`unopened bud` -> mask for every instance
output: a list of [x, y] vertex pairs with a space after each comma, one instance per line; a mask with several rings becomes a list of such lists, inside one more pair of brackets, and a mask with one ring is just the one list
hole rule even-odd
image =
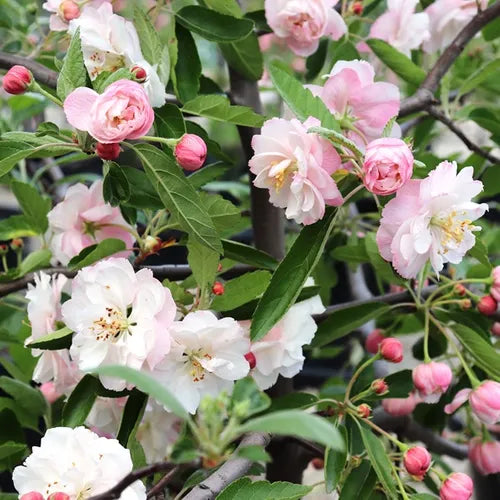
[[371, 385], [371, 389], [378, 395], [382, 395], [387, 393], [388, 391], [388, 384], [382, 379], [377, 379], [373, 381]]
[[133, 66], [131, 70], [137, 82], [142, 83], [147, 80], [147, 73], [144, 68], [143, 68], [139, 66]]
[[472, 303], [470, 299], [467, 298], [460, 301], [460, 308], [463, 310], [467, 310], [471, 308], [472, 307]]
[[254, 354], [255, 353], [249, 352], [245, 354], [245, 358], [249, 364], [250, 368], [251, 369], [255, 368], [256, 364], [256, 358]]
[[500, 322], [496, 322], [492, 325], [491, 329], [491, 333], [495, 336], [496, 336], [500, 337]]
[[318, 458], [318, 457], [311, 460], [311, 464], [315, 470], [320, 470], [324, 469], [324, 461], [322, 458]]
[[101, 159], [106, 160], [113, 160], [117, 159], [120, 153], [121, 149], [119, 143], [102, 143], [98, 142], [96, 146], [96, 153]]
[[403, 347], [401, 343], [398, 339], [392, 338], [385, 338], [380, 344], [379, 348], [381, 356], [387, 361], [395, 363], [401, 362], [403, 358]]
[[11, 249], [15, 251], [19, 249], [22, 249], [24, 245], [23, 242], [23, 240], [19, 238], [16, 238], [12, 240], [10, 245]]
[[189, 171], [195, 171], [202, 167], [205, 161], [207, 154], [207, 147], [204, 141], [198, 136], [194, 134], [185, 134], [176, 145], [174, 153], [177, 161], [182, 168]]
[[212, 288], [212, 292], [216, 295], [220, 295], [224, 294], [224, 285], [220, 282], [215, 282]]
[[34, 491], [28, 493], [26, 493], [20, 496], [19, 499], [20, 500], [44, 500], [44, 498], [42, 494], [38, 492]]
[[56, 492], [49, 495], [49, 496], [47, 500], [70, 500], [70, 496], [67, 494], [63, 492]]
[[352, 10], [353, 14], [358, 15], [362, 15], [363, 11], [363, 6], [361, 2], [359, 1], [357, 1], [352, 4]]
[[2, 83], [3, 88], [7, 93], [16, 95], [24, 93], [29, 87], [33, 81], [33, 77], [30, 71], [26, 67], [19, 65], [15, 65], [7, 72], [3, 78]]
[[8, 246], [5, 244], [0, 244], [0, 256], [3, 256], [7, 254], [9, 250]]
[[60, 10], [61, 16], [64, 20], [68, 22], [79, 17], [81, 12], [78, 5], [74, 1], [70, 0], [66, 0], [61, 3], [59, 8]]
[[466, 291], [465, 287], [461, 284], [459, 283], [455, 285], [454, 290], [456, 294], [460, 296], [464, 296], [466, 292]]
[[368, 405], [363, 403], [357, 407], [357, 413], [359, 417], [364, 418], [368, 418], [371, 414], [371, 407]]
[[491, 295], [487, 295], [482, 297], [478, 303], [477, 307], [480, 313], [486, 316], [491, 316], [496, 312], [497, 308], [497, 302]]

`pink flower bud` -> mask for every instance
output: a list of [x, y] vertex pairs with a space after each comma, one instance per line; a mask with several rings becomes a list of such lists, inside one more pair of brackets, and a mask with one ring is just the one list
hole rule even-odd
[[363, 11], [363, 6], [361, 2], [362, 1], [357, 1], [352, 4], [352, 10], [353, 14], [358, 15], [362, 15]]
[[491, 441], [483, 442], [481, 438], [477, 437], [470, 441], [469, 446], [469, 459], [476, 469], [483, 475], [500, 473], [500, 442], [496, 441]]
[[62, 394], [61, 394], [56, 390], [54, 382], [47, 382], [42, 384], [39, 388], [47, 402], [50, 404], [54, 403]]
[[410, 393], [409, 397], [405, 398], [390, 398], [382, 400], [382, 406], [386, 412], [393, 416], [403, 416], [411, 414], [415, 408], [418, 402], [418, 400], [414, 394]]
[[403, 347], [400, 341], [394, 338], [386, 338], [379, 344], [380, 352], [382, 356], [385, 360], [390, 362], [397, 363], [401, 362], [403, 358]]
[[120, 153], [121, 149], [119, 143], [102, 143], [98, 142], [96, 146], [96, 153], [101, 159], [106, 160], [113, 160], [117, 159]]
[[493, 282], [490, 291], [491, 296], [498, 302], [500, 302], [500, 266], [497, 266], [493, 269], [492, 274]]
[[61, 3], [59, 8], [61, 13], [61, 17], [68, 22], [79, 17], [80, 15], [80, 10], [78, 6], [74, 1], [70, 0], [66, 0]]
[[367, 146], [363, 165], [364, 177], [363, 182], [368, 190], [378, 195], [389, 195], [394, 193], [406, 183], [411, 177], [413, 170], [413, 165], [414, 159], [411, 151], [404, 141], [394, 138], [381, 138], [370, 142]]
[[491, 380], [487, 380], [469, 394], [469, 402], [474, 413], [481, 421], [487, 424], [496, 424], [500, 419], [500, 383]]
[[371, 414], [371, 407], [368, 405], [363, 403], [357, 407], [357, 413], [359, 417], [364, 418], [368, 418]]
[[135, 75], [134, 76], [137, 82], [141, 83], [147, 80], [147, 74], [145, 70], [145, 69], [139, 66], [135, 66], [131, 68], [131, 72]]
[[407, 450], [404, 456], [404, 463], [405, 467], [408, 472], [415, 480], [422, 481], [426, 473], [430, 466], [431, 462], [431, 455], [425, 448], [418, 446], [411, 448]]
[[207, 153], [207, 147], [204, 141], [199, 136], [192, 134], [185, 134], [178, 143], [174, 153], [178, 163], [184, 169], [190, 171], [196, 170], [203, 166]]
[[491, 333], [495, 336], [500, 336], [500, 322], [496, 322], [492, 325], [491, 329]]
[[324, 468], [324, 460], [321, 458], [318, 457], [311, 460], [311, 464], [315, 470], [323, 470]]
[[365, 341], [365, 348], [369, 353], [373, 354], [377, 354], [379, 349], [379, 344], [386, 338], [382, 334], [382, 329], [375, 329], [368, 335]]
[[224, 294], [224, 285], [220, 282], [215, 282], [212, 288], [212, 292], [216, 295], [220, 295]]
[[371, 385], [371, 389], [378, 395], [382, 395], [387, 393], [388, 391], [388, 386], [384, 379], [377, 379], [373, 381]]
[[47, 500], [70, 500], [70, 496], [67, 494], [63, 492], [56, 492], [49, 495], [49, 496]]
[[256, 364], [256, 358], [254, 354], [255, 353], [249, 352], [245, 354], [245, 358], [249, 364], [250, 368], [251, 369], [255, 368]]
[[413, 371], [413, 381], [416, 389], [423, 402], [428, 403], [436, 403], [444, 392], [448, 389], [452, 379], [452, 372], [450, 368], [447, 364], [438, 362], [431, 362], [418, 365]]
[[480, 313], [486, 316], [490, 316], [494, 314], [497, 309], [497, 301], [490, 295], [486, 295], [481, 298], [477, 305], [477, 309], [478, 309]]
[[7, 93], [16, 95], [24, 93], [28, 88], [31, 84], [33, 79], [31, 72], [25, 67], [20, 65], [16, 65], [9, 69], [9, 70], [3, 78], [2, 83], [3, 88]]
[[473, 491], [473, 481], [469, 476], [463, 473], [452, 473], [444, 482], [440, 490], [440, 500], [468, 500], [471, 498]]
[[19, 500], [44, 500], [44, 498], [42, 494], [38, 492], [34, 491], [27, 493], [20, 496]]

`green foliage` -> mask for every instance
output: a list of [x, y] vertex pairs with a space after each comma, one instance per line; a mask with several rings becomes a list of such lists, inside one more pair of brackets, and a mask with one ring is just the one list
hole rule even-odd
[[[325, 488], [327, 493], [333, 492], [340, 480], [347, 458], [347, 445], [344, 450], [336, 450], [328, 448], [325, 451], [324, 469], [325, 479]], [[346, 444], [348, 440], [346, 428], [340, 425], [339, 429]]]
[[76, 256], [72, 258], [68, 264], [69, 269], [81, 269], [94, 263], [106, 257], [108, 257], [125, 250], [126, 246], [123, 240], [112, 238], [108, 238], [98, 243], [85, 248]]
[[61, 69], [58, 77], [57, 86], [57, 94], [63, 102], [69, 94], [75, 89], [86, 85], [87, 77], [87, 71], [84, 64], [79, 27], [75, 32], [72, 38]]
[[139, 38], [142, 53], [147, 62], [148, 62], [152, 65], [159, 63], [162, 55], [162, 42], [157, 32], [148, 15], [140, 8], [136, 7], [134, 10], [134, 22]]
[[297, 500], [301, 498], [312, 490], [312, 486], [293, 484], [295, 483], [279, 482], [271, 483], [267, 481], [257, 481], [253, 482], [249, 477], [243, 477], [232, 483], [223, 490], [216, 498], [216, 500], [247, 500], [251, 498], [262, 500]]
[[63, 420], [64, 426], [73, 428], [84, 424], [87, 417], [90, 412], [98, 394], [98, 391], [101, 385], [99, 380], [95, 377], [87, 373], [80, 381], [72, 392], [63, 408]]
[[175, 88], [177, 96], [181, 102], [185, 102], [195, 98], [199, 92], [200, 86], [200, 77], [202, 72], [202, 68], [195, 42], [189, 30], [185, 28], [180, 24], [177, 24], [175, 28], [179, 52], [183, 55], [179, 57], [175, 66], [176, 82]]
[[37, 234], [44, 234], [48, 227], [48, 223], [47, 214], [51, 207], [51, 200], [40, 195], [37, 189], [28, 184], [16, 181], [13, 181], [10, 186], [22, 210], [24, 215], [30, 226], [37, 230]]
[[72, 332], [68, 327], [64, 327], [53, 332], [43, 336], [27, 344], [27, 347], [32, 348], [48, 350], [58, 350], [62, 349], [69, 348], [71, 344]]

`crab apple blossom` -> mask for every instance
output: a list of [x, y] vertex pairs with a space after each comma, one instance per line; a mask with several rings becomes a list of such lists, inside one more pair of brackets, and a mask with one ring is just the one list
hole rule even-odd
[[429, 27], [429, 16], [425, 13], [416, 13], [415, 10], [419, 0], [388, 0], [388, 9], [379, 17], [375, 20], [370, 29], [369, 38], [375, 38], [384, 40], [397, 50], [409, 56], [412, 50], [418, 48], [422, 43], [430, 38]]
[[468, 475], [459, 472], [455, 472], [450, 474], [441, 487], [439, 492], [440, 494], [440, 500], [468, 500], [471, 498], [473, 491], [473, 481]]
[[430, 4], [425, 11], [429, 18], [429, 26], [430, 38], [423, 43], [423, 49], [429, 53], [433, 53], [439, 50], [443, 50], [449, 46], [456, 36], [471, 20], [478, 13], [478, 2], [482, 10], [488, 6], [488, 0], [449, 0], [437, 0]]
[[408, 473], [414, 478], [419, 481], [422, 481], [430, 466], [432, 458], [429, 452], [424, 448], [420, 446], [416, 446], [407, 450], [404, 455], [404, 465]]
[[482, 438], [476, 437], [469, 442], [469, 454], [468, 452], [469, 459], [476, 469], [483, 475], [496, 474], [500, 473], [500, 441], [487, 441], [483, 442]]
[[10, 94], [16, 95], [23, 94], [30, 86], [33, 80], [33, 76], [31, 72], [25, 67], [20, 65], [15, 65], [10, 68], [7, 73], [3, 76], [2, 81], [2, 86], [5, 91]]
[[77, 129], [87, 132], [98, 141], [105, 144], [118, 143], [126, 139], [136, 139], [146, 134], [150, 129], [154, 120], [154, 113], [146, 93], [139, 83], [123, 79], [109, 85], [101, 95], [88, 87], [79, 87], [69, 94], [64, 102], [64, 112], [69, 123]]
[[490, 290], [490, 294], [498, 303], [500, 300], [500, 266], [497, 266], [493, 269], [492, 274], [492, 284]]
[[334, 7], [339, 0], [265, 0], [265, 10], [266, 20], [276, 36], [285, 40], [290, 49], [297, 55], [306, 57], [314, 53], [319, 45], [320, 37], [327, 36], [336, 41], [347, 32], [347, 27], [342, 17], [335, 11]]
[[245, 377], [249, 371], [249, 365], [244, 355], [249, 351], [250, 345], [242, 327], [233, 319], [229, 317], [218, 319], [211, 311], [196, 311], [186, 315], [182, 320], [174, 323], [170, 330], [172, 341], [171, 351], [151, 374], [174, 394], [187, 411], [194, 414], [199, 405], [201, 400], [205, 395], [216, 396], [223, 391], [231, 392], [235, 380]]
[[341, 159], [331, 143], [315, 134], [310, 134], [306, 131], [313, 126], [319, 125], [319, 120], [310, 118], [303, 123], [295, 119], [289, 120], [274, 118], [265, 122], [260, 134], [253, 137], [252, 144], [255, 153], [249, 162], [250, 170], [256, 176], [253, 182], [256, 187], [269, 189], [271, 203], [277, 207], [286, 208], [286, 217], [306, 225], [311, 224], [322, 218], [325, 212], [325, 205], [340, 206], [343, 199], [331, 174], [341, 167]]
[[[62, 264], [67, 265], [71, 258], [79, 254], [84, 248], [109, 238], [123, 239], [128, 249], [133, 246], [134, 238], [130, 233], [131, 227], [124, 219], [118, 207], [113, 207], [104, 201], [103, 194], [103, 184], [100, 180], [94, 182], [89, 188], [79, 183], [72, 186], [68, 189], [63, 200], [59, 203], [48, 213], [50, 244], [54, 259]], [[126, 257], [132, 252], [128, 250], [119, 254]]]
[[[303, 368], [304, 358], [302, 347], [311, 343], [318, 326], [311, 315], [323, 313], [325, 309], [318, 295], [294, 304], [277, 324], [261, 339], [251, 344], [251, 351], [255, 359], [255, 368], [250, 373], [261, 390], [267, 389], [276, 383], [279, 375], [288, 378], [295, 376]], [[249, 329], [249, 321], [244, 326]]]
[[381, 342], [386, 338], [382, 333], [382, 329], [375, 329], [366, 337], [365, 344], [365, 348], [369, 353], [373, 354], [377, 354], [379, 350], [379, 346]]
[[[370, 63], [360, 60], [336, 62], [323, 86], [313, 85], [306, 86], [315, 95], [320, 97], [325, 104], [340, 122], [342, 128], [347, 130], [346, 135], [362, 148], [369, 142], [380, 138], [388, 121], [399, 113], [400, 105], [400, 95], [398, 87], [390, 83], [374, 81], [375, 71]], [[395, 125], [392, 132], [393, 136], [400, 136], [399, 126]]]
[[[133, 466], [129, 450], [120, 445], [117, 440], [104, 438], [83, 427], [71, 428], [55, 427], [47, 430], [39, 446], [34, 446], [31, 455], [19, 466], [15, 468], [12, 476], [14, 485], [20, 496], [33, 492], [39, 492], [47, 499], [52, 493], [67, 494], [71, 500], [87, 498], [107, 491], [132, 471]], [[138, 480], [125, 489], [120, 496], [120, 500], [145, 500], [146, 496], [144, 484]]]
[[450, 368], [447, 364], [438, 362], [422, 363], [414, 368], [412, 375], [414, 385], [417, 390], [422, 403], [436, 403], [444, 392], [446, 392], [452, 380], [452, 372]]
[[[171, 342], [169, 332], [176, 314], [176, 307], [169, 289], [154, 278], [150, 269], [142, 269], [136, 273], [129, 261], [121, 258], [112, 258], [98, 262], [93, 266], [81, 269], [73, 281], [71, 298], [62, 305], [62, 313], [65, 324], [75, 332], [70, 350], [71, 355], [83, 372], [102, 365], [117, 364], [124, 365], [139, 370], [144, 368], [153, 369], [169, 351]], [[101, 380], [106, 389], [121, 390], [126, 387], [125, 381], [111, 377], [101, 376]]]
[[49, 27], [51, 31], [64, 31], [68, 30], [69, 22], [80, 17], [81, 13], [88, 7], [96, 8], [105, 3], [107, 3], [111, 0], [91, 0], [84, 2], [79, 2], [71, 0], [48, 0], [42, 4], [43, 9], [51, 13], [49, 21]]
[[400, 341], [394, 338], [386, 338], [381, 341], [379, 347], [380, 353], [383, 359], [394, 363], [398, 363], [402, 361], [403, 357], [403, 347]]
[[490, 295], [486, 295], [481, 297], [477, 305], [477, 308], [480, 313], [486, 316], [492, 316], [496, 312], [498, 305], [497, 301]]
[[370, 142], [367, 146], [362, 168], [364, 173], [363, 181], [366, 188], [371, 192], [378, 195], [389, 195], [394, 193], [404, 185], [412, 176], [414, 159], [411, 151], [404, 141], [396, 138], [383, 138]]
[[207, 147], [202, 138], [194, 134], [184, 134], [175, 147], [174, 154], [177, 161], [182, 168], [188, 171], [195, 171], [202, 167], [205, 161], [207, 154]]
[[429, 259], [435, 272], [439, 273], [447, 262], [456, 264], [460, 263], [466, 252], [474, 246], [475, 242], [474, 232], [481, 229], [472, 223], [484, 214], [488, 207], [486, 203], [478, 204], [470, 201], [484, 189], [482, 182], [473, 180], [473, 167], [465, 167], [457, 173], [456, 162], [441, 162], [424, 180], [410, 180], [399, 189], [395, 197], [387, 203], [382, 212], [382, 217], [376, 238], [380, 253], [385, 260], [391, 261], [397, 272], [405, 278], [414, 278]]
[[418, 397], [412, 392], [407, 398], [391, 398], [383, 399], [382, 404], [383, 407], [386, 412], [393, 416], [403, 416], [411, 414], [414, 410], [419, 401]]

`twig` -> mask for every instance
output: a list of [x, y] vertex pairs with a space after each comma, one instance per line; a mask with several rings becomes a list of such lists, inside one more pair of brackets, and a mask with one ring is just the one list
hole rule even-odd
[[88, 500], [112, 500], [120, 498], [121, 495], [124, 490], [136, 481], [155, 473], [167, 471], [173, 468], [175, 469], [173, 464], [166, 462], [159, 462], [136, 470], [131, 472], [113, 487], [104, 493], [90, 497]]
[[159, 480], [147, 493], [146, 498], [151, 498], [159, 493], [163, 492], [165, 487], [170, 481], [180, 470], [180, 466], [176, 466], [171, 470], [164, 475], [164, 477]]
[[11, 54], [10, 53], [0, 52], [0, 69], [9, 69], [15, 65], [20, 65], [24, 66], [31, 71], [36, 81], [51, 88], [56, 88], [57, 84], [58, 73], [31, 59], [24, 57]]

